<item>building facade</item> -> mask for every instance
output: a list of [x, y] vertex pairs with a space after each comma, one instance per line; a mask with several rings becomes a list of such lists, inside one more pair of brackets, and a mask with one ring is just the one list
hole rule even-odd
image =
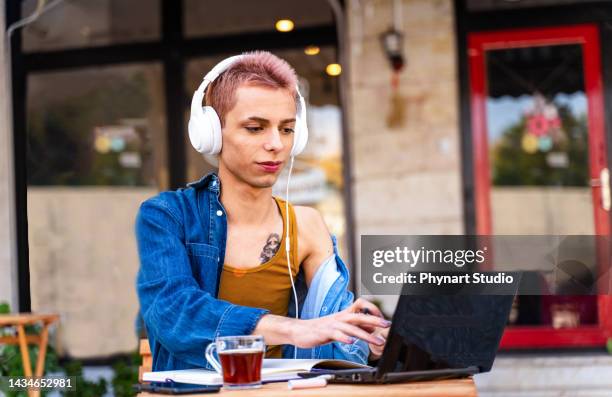
[[[0, 269], [9, 276], [0, 279], [0, 298], [23, 310], [50, 310], [62, 313], [62, 325], [57, 337], [65, 354], [76, 357], [99, 357], [129, 351], [137, 346], [133, 325], [138, 303], [132, 285], [138, 264], [133, 233], [133, 217], [141, 201], [161, 190], [179, 187], [215, 168], [190, 149], [186, 135], [190, 96], [205, 72], [224, 57], [244, 50], [269, 49], [296, 67], [309, 107], [310, 142], [292, 177], [294, 203], [314, 206], [322, 212], [331, 231], [339, 236], [342, 253], [352, 267], [355, 291], [360, 292], [359, 239], [364, 234], [411, 234], [610, 235], [610, 194], [607, 173], [612, 120], [612, 2], [559, 0], [369, 0], [294, 2], [240, 0], [231, 12], [219, 2], [155, 0], [107, 1], [93, 3], [61, 2], [15, 34], [12, 77], [7, 59], [0, 63], [0, 72], [13, 86], [11, 94], [6, 83], [0, 103], [14, 119], [14, 128], [4, 116], [0, 125], [0, 150], [6, 150], [0, 170], [0, 222], [15, 227], [1, 230]], [[517, 301], [516, 313], [502, 341], [502, 350], [540, 352], [545, 349], [596, 351], [596, 356], [562, 363], [571, 371], [590, 366], [609, 371], [609, 362], [599, 356], [612, 334], [612, 303], [607, 295], [571, 300], [524, 299]], [[5, 2], [7, 25], [36, 11], [36, 1]], [[274, 22], [284, 18], [293, 20], [295, 29], [285, 33], [274, 30]], [[393, 310], [396, 297], [375, 296], [387, 313]], [[510, 371], [527, 364], [519, 358], [500, 362]], [[339, 76], [328, 68], [338, 62], [343, 69]], [[484, 389], [497, 390], [493, 381], [482, 381]], [[273, 192], [282, 196], [283, 177]], [[103, 336], [94, 344], [88, 336], [93, 333]], [[338, 37], [338, 26], [346, 28]]]

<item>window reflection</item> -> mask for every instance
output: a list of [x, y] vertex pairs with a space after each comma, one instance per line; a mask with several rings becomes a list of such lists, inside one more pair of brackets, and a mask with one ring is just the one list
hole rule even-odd
[[584, 89], [581, 45], [558, 45], [487, 51], [487, 75], [489, 91], [487, 101], [487, 122], [490, 162], [492, 221], [494, 234], [594, 234], [594, 220], [589, 177], [587, 101]]
[[[24, 28], [23, 33], [23, 48], [25, 52], [57, 50], [80, 47], [97, 46], [160, 39], [160, 0], [98, 0], [94, 1], [84, 0], [64, 0], [39, 17], [36, 21]], [[22, 15], [31, 15], [36, 9], [38, 0], [24, 0], [22, 7]]]
[[83, 69], [76, 71], [31, 74], [28, 79], [28, 184], [35, 185], [165, 185], [164, 158], [164, 116], [161, 89], [161, 67], [156, 65]]
[[[489, 147], [491, 218], [493, 234], [522, 235], [596, 235], [592, 192], [590, 184], [588, 109], [584, 85], [582, 47], [578, 45], [555, 45], [489, 50], [486, 57], [488, 95], [486, 102], [487, 130]], [[518, 296], [510, 320], [513, 325], [546, 325], [556, 328], [572, 328], [597, 322], [596, 296]], [[553, 290], [556, 275], [544, 269], [534, 268], [523, 276], [523, 282], [535, 283], [548, 290]]]

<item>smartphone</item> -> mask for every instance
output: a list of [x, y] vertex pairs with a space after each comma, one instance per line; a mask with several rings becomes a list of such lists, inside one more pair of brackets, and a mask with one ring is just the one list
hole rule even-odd
[[191, 384], [172, 382], [153, 382], [149, 384], [134, 384], [133, 387], [134, 391], [138, 393], [143, 392], [178, 395], [185, 394], [208, 393], [215, 393], [220, 391], [221, 385], [207, 385]]

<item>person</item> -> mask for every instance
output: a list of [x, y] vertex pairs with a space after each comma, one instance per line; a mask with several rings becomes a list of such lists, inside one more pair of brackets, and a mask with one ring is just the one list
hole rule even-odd
[[[256, 51], [243, 54], [207, 85], [204, 99], [220, 122], [222, 141], [217, 157], [218, 173], [212, 172], [184, 188], [160, 193], [142, 203], [136, 218], [136, 233], [140, 262], [136, 285], [142, 315], [151, 347], [154, 371], [200, 367], [213, 369], [204, 356], [205, 347], [218, 336], [258, 334], [263, 336], [267, 346], [266, 357], [337, 358], [363, 363], [381, 356], [385, 333], [390, 324], [375, 305], [363, 299], [356, 299], [347, 289], [349, 278], [348, 269], [338, 254], [336, 237], [329, 232], [321, 215], [316, 209], [306, 206], [293, 206], [272, 194], [272, 187], [289, 161], [299, 120], [300, 98], [295, 71], [288, 63], [269, 52]], [[192, 120], [202, 105], [202, 97], [193, 96]], [[190, 137], [197, 148], [196, 135], [201, 133], [190, 120]], [[297, 302], [299, 318], [295, 318]]]

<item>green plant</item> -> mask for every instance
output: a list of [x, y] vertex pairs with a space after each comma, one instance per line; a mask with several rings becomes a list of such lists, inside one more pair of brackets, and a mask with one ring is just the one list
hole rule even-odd
[[136, 393], [132, 390], [132, 385], [138, 382], [138, 370], [140, 359], [141, 359], [138, 351], [134, 351], [126, 360], [121, 360], [113, 365], [114, 375], [113, 380], [112, 378], [113, 392], [114, 396], [119, 397], [123, 397], [134, 396]]
[[83, 376], [82, 362], [74, 360], [66, 363], [64, 367], [66, 377], [75, 377], [75, 391], [66, 391], [62, 392], [62, 396], [95, 397], [103, 396], [107, 390], [107, 383], [105, 379], [100, 379], [96, 382], [86, 380]]

